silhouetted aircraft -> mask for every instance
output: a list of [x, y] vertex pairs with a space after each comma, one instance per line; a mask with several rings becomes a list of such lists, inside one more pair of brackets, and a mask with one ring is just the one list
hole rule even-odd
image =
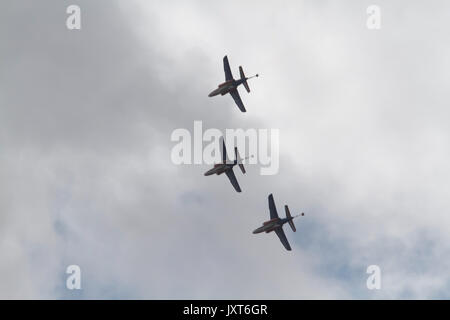
[[[287, 250], [291, 251], [291, 248], [282, 227], [287, 222], [295, 233], [296, 229], [292, 220], [300, 215], [292, 217], [290, 213], [289, 209], [287, 205], [285, 205], [286, 218], [279, 218], [275, 205], [272, 193], [268, 197], [269, 206], [270, 214], [270, 220], [264, 222], [262, 226], [253, 231], [254, 234], [265, 232], [267, 233], [275, 231], [281, 242]], [[300, 216], [304, 216], [303, 212]]]
[[231, 183], [237, 192], [241, 192], [241, 190], [233, 170], [233, 168], [237, 163], [244, 175], [246, 172], [244, 166], [241, 162], [238, 151], [237, 147], [235, 147], [235, 160], [231, 162], [228, 158], [225, 143], [222, 139], [222, 163], [215, 164], [213, 168], [207, 171], [204, 175], [207, 176], [214, 174], [219, 175], [225, 173], [229, 179]]
[[234, 79], [231, 71], [227, 56], [226, 55], [223, 59], [225, 78], [226, 81], [218, 86], [218, 88], [211, 92], [208, 96], [211, 97], [221, 94], [222, 95], [229, 93], [233, 98], [235, 102], [239, 108], [242, 112], [246, 112], [246, 110], [237, 89], [239, 85], [243, 84], [247, 91], [250, 92], [250, 89], [248, 85], [247, 80], [254, 77], [258, 77], [258, 74], [252, 77], [247, 77], [246, 78], [241, 65], [239, 68], [241, 78], [237, 80]]

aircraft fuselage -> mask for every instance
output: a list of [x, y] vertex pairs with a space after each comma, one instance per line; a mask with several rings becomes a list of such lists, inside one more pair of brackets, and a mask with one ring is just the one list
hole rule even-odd
[[290, 220], [292, 220], [292, 218], [275, 218], [264, 222], [262, 226], [254, 230], [253, 233], [256, 234], [264, 232], [268, 233], [273, 231], [278, 228], [280, 228], [286, 223]]
[[215, 164], [213, 168], [207, 171], [204, 175], [207, 176], [214, 174], [218, 175], [222, 174], [228, 170], [229, 170], [235, 165], [233, 164]]
[[234, 80], [234, 79], [225, 82], [221, 84], [219, 84], [218, 88], [212, 91], [208, 96], [211, 97], [218, 95], [224, 95], [235, 89], [246, 80], [244, 79]]

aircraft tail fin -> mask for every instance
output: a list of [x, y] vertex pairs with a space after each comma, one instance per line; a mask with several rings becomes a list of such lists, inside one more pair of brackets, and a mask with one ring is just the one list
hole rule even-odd
[[247, 79], [245, 76], [242, 66], [240, 66], [239, 69], [241, 80], [243, 80], [243, 84], [248, 93], [250, 93], [250, 89], [248, 84]]
[[238, 151], [237, 147], [235, 147], [235, 163], [239, 165], [239, 167], [244, 175], [246, 173], [243, 163], [242, 165], [242, 160], [244, 159], [241, 159]]
[[290, 226], [294, 233], [295, 231], [296, 233], [296, 229], [295, 226], [293, 222], [292, 215], [291, 217], [290, 211], [287, 205], [285, 205], [286, 218], [291, 219], [288, 222]]

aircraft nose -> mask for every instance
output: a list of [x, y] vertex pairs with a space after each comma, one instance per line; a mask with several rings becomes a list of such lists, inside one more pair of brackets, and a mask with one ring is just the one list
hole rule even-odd
[[261, 227], [260, 227], [256, 229], [251, 233], [256, 234], [257, 234], [261, 232], [260, 228], [261, 230]]

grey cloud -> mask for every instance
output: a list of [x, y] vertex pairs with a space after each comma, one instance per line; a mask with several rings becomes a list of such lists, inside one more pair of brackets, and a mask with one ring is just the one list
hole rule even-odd
[[[65, 9], [69, 2], [42, 1], [30, 11], [30, 2], [3, 2], [0, 11], [2, 72], [0, 76], [0, 170], [1, 250], [5, 257], [0, 264], [3, 298], [252, 298], [447, 297], [445, 268], [449, 260], [446, 222], [448, 172], [443, 166], [448, 158], [445, 98], [446, 66], [442, 53], [449, 48], [432, 51], [447, 23], [442, 15], [430, 18], [445, 5], [391, 4], [382, 1], [383, 27], [378, 34], [365, 30], [365, 5], [294, 2], [275, 8], [268, 2], [253, 10], [252, 4], [240, 4], [241, 12], [232, 3], [203, 5], [197, 2], [187, 6], [181, 2], [78, 2], [82, 9], [82, 31], [65, 30]], [[170, 133], [177, 127], [191, 128], [194, 120], [203, 120], [205, 127], [281, 128], [281, 166], [279, 175], [264, 177], [258, 175], [259, 168], [251, 165], [246, 176], [238, 176], [244, 194], [236, 194], [222, 177], [203, 178], [204, 166], [175, 166], [170, 163]], [[295, 250], [287, 255], [273, 235], [252, 236], [251, 230], [268, 217], [266, 194], [273, 191], [279, 207], [288, 202], [292, 210], [307, 212], [296, 233], [287, 232]], [[251, 83], [252, 94], [243, 96], [249, 113], [240, 115], [229, 97], [207, 98], [207, 94], [222, 78], [221, 56], [228, 53], [234, 70], [241, 64], [250, 72], [261, 72], [261, 78]], [[379, 293], [368, 292], [365, 287], [367, 263], [382, 265], [385, 288]], [[80, 264], [83, 274], [83, 292], [68, 292], [64, 286], [66, 265]], [[427, 25], [414, 24], [420, 16]]]

